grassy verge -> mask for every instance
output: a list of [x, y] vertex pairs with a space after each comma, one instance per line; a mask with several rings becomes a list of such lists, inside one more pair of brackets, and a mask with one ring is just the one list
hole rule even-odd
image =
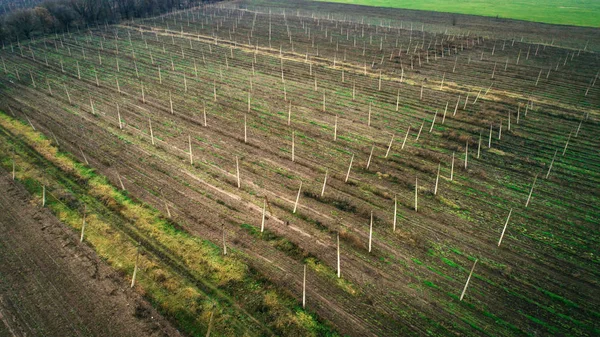
[[136, 289], [186, 333], [193, 336], [204, 336], [210, 323], [214, 335], [300, 335], [304, 336], [337, 335], [328, 325], [318, 320], [315, 315], [301, 309], [296, 300], [279, 290], [247, 266], [234, 249], [224, 258], [220, 248], [211, 242], [188, 234], [177, 225], [162, 217], [158, 211], [133, 199], [124, 192], [115, 189], [106, 178], [78, 162], [68, 154], [59, 151], [49, 140], [26, 124], [0, 113], [0, 151], [3, 155], [0, 164], [10, 171], [14, 160], [16, 177], [34, 196], [34, 200], [41, 198], [42, 185], [46, 186], [46, 206], [63, 222], [77, 231], [81, 230], [84, 207], [86, 211], [85, 242], [93, 247], [98, 254], [126, 278], [130, 278], [133, 272], [138, 241], [142, 246]]

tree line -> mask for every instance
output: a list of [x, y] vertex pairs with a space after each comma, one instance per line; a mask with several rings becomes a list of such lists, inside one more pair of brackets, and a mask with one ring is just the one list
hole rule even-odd
[[122, 20], [159, 15], [170, 11], [193, 7], [202, 3], [213, 2], [217, 0], [52, 0], [41, 2], [36, 7], [18, 9], [0, 16], [0, 41], [13, 41], [23, 39], [29, 39], [33, 36], [48, 33], [67, 31], [69, 28], [84, 27], [97, 24], [116, 23]]

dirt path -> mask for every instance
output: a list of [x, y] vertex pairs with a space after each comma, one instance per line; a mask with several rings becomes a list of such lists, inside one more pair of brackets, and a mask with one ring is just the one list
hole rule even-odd
[[131, 291], [124, 280], [94, 254], [90, 247], [78, 243], [77, 234], [69, 230], [48, 211], [32, 204], [29, 194], [20, 186], [10, 180], [10, 174], [2, 171], [0, 175], [0, 225], [0, 297], [0, 336], [180, 336], [179, 332], [175, 329], [142, 298], [138, 294]]

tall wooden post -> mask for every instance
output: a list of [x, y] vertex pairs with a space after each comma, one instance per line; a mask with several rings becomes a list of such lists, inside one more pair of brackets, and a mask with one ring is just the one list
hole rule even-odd
[[292, 139], [291, 156], [292, 162], [295, 162], [295, 131], [292, 131]]
[[248, 113], [244, 114], [244, 143], [247, 143], [247, 114]]
[[84, 208], [82, 220], [82, 225], [80, 238], [80, 242], [82, 242], [84, 238], [84, 233], [86, 225], [86, 207], [84, 204]]
[[337, 277], [339, 278], [341, 277], [341, 273], [340, 254], [340, 245], [339, 232], [338, 230], [337, 237]]
[[368, 249], [369, 253], [371, 252], [372, 248], [372, 240], [373, 222], [373, 211], [371, 211], [370, 221], [369, 238]]
[[265, 199], [263, 201], [262, 219], [261, 224], [261, 233], [265, 232], [264, 231], [265, 222], [266, 214], [266, 196]]
[[498, 247], [500, 246], [508, 224], [510, 217], [512, 213], [512, 208], [511, 208], [508, 215], [503, 229], [499, 240], [498, 243]]
[[337, 113], [335, 117], [334, 128], [334, 135], [333, 140], [336, 141], [337, 139], [337, 130], [338, 118]]
[[302, 181], [300, 181], [300, 185], [297, 195], [293, 211], [294, 215], [295, 214], [297, 209], [298, 204], [301, 191], [302, 185]]
[[151, 139], [152, 146], [153, 145], [155, 145], [154, 139], [152, 126], [150, 117], [149, 119], [149, 128]]
[[396, 135], [393, 134], [389, 143], [386, 153], [385, 158], [387, 158], [391, 149], [394, 139], [394, 136]]
[[434, 118], [432, 122], [432, 124], [429, 131], [431, 133], [434, 127], [436, 120], [438, 112], [437, 108], [434, 115]]
[[406, 134], [401, 147], [401, 150], [403, 150], [405, 146], [410, 130], [410, 125], [407, 130]]
[[225, 235], [225, 228], [223, 223], [222, 226], [222, 237], [223, 251], [223, 255], [227, 255], [227, 249]]
[[527, 208], [530, 201], [535, 184], [538, 176], [536, 173], [536, 175], [533, 182], [527, 199], [525, 207]]
[[326, 169], [325, 175], [322, 188], [321, 197], [325, 196], [324, 195], [326, 184], [327, 183], [328, 169]]
[[394, 233], [396, 229], [397, 219], [397, 195], [395, 195], [394, 198], [394, 206], [393, 223], [393, 231]]
[[418, 177], [416, 177], [415, 182], [415, 197], [414, 208], [417, 213], [418, 209]]
[[466, 292], [467, 288], [471, 278], [473, 272], [476, 264], [477, 264], [478, 260], [479, 259], [476, 259], [473, 265], [467, 280], [466, 282], [463, 290], [460, 297], [460, 301], [462, 301]]
[[237, 187], [240, 188], [241, 186], [240, 177], [239, 160], [238, 156], [236, 156], [236, 165], [237, 181]]
[[193, 165], [193, 155], [192, 148], [191, 135], [188, 136], [189, 147], [189, 151], [190, 165]]
[[304, 264], [303, 286], [302, 302], [302, 306], [304, 310], [306, 303], [306, 264]]
[[450, 165], [450, 181], [454, 180], [454, 152], [452, 152], [452, 163]]
[[566, 152], [568, 146], [572, 133], [572, 131], [571, 131], [565, 144], [562, 154], [562, 156], [564, 156]]
[[464, 168], [467, 169], [468, 163], [468, 147], [469, 143], [470, 142], [466, 141], [465, 153]]
[[480, 154], [482, 138], [482, 131], [480, 131], [480, 135], [478, 144], [477, 155], [477, 159], [481, 158], [480, 157]]
[[138, 242], [136, 257], [133, 275], [132, 277], [131, 288], [133, 288], [135, 284], [137, 272], [138, 270], [139, 256], [140, 254], [141, 242]]
[[351, 158], [351, 159], [347, 173], [346, 177], [345, 178], [345, 182], [347, 182], [350, 174], [353, 161], [354, 155], [354, 153]]
[[437, 195], [438, 186], [440, 173], [441, 166], [441, 162], [440, 164], [439, 162], [438, 167], [437, 173], [435, 186], [434, 191], [434, 195]]
[[371, 160], [374, 149], [374, 145], [373, 145], [371, 150], [370, 153], [367, 163], [366, 168], [368, 171], [370, 164]]
[[550, 173], [553, 166], [554, 161], [558, 150], [555, 150], [555, 153], [549, 166], [549, 168], [545, 178], [548, 179]]
[[418, 139], [420, 138], [420, 135], [424, 126], [425, 120], [424, 118], [423, 121], [418, 133], [416, 138], [415, 141], [415, 142], [419, 140]]

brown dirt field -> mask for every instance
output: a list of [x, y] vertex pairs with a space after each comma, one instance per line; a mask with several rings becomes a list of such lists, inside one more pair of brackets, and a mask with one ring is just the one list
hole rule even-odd
[[47, 210], [33, 204], [27, 190], [11, 181], [10, 173], [0, 171], [0, 234], [0, 322], [0, 336], [181, 336], [179, 332], [147, 302], [129, 288], [125, 280], [96, 256], [92, 248], [79, 243], [77, 234], [69, 229]]

